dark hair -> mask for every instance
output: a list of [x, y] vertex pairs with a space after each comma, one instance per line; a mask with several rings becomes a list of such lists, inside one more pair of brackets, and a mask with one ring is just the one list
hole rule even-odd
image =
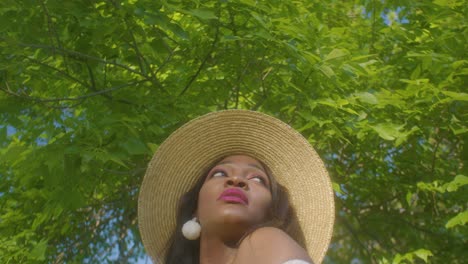
[[[181, 197], [179, 201], [178, 211], [175, 230], [168, 242], [164, 263], [169, 264], [199, 264], [200, 248], [199, 240], [189, 240], [182, 236], [181, 229], [184, 223], [193, 218], [198, 202], [198, 194], [205, 181], [205, 177], [208, 173], [208, 170], [195, 184], [192, 188]], [[289, 203], [289, 197], [287, 189], [278, 183], [277, 183], [268, 167], [262, 163], [271, 182], [270, 188], [273, 203], [270, 209], [269, 216], [269, 221], [253, 227], [240, 239], [239, 243], [246, 237], [258, 228], [267, 226], [276, 227], [284, 231], [296, 240], [300, 245], [304, 247], [304, 238], [297, 221], [297, 218], [294, 210]]]

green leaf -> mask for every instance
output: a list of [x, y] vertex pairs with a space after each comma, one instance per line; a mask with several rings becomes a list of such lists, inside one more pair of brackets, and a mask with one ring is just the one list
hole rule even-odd
[[362, 92], [364, 93], [360, 93], [354, 94], [357, 96], [359, 100], [365, 103], [371, 104], [373, 105], [378, 104], [378, 99], [372, 94], [368, 92]]
[[418, 65], [412, 73], [411, 75], [411, 79], [418, 79], [420, 76], [421, 71], [421, 67]]
[[407, 263], [406, 261], [411, 262], [409, 263], [414, 263], [414, 257], [416, 257], [422, 259], [426, 264], [427, 262], [429, 257], [433, 255], [431, 251], [426, 249], [419, 249], [414, 251], [403, 254], [405, 255], [398, 254], [393, 258], [392, 264]]
[[132, 155], [146, 154], [148, 151], [148, 149], [144, 143], [140, 140], [132, 137], [122, 143], [122, 147], [125, 149]]
[[7, 137], [7, 127], [5, 126], [0, 126], [0, 142], [2, 142], [6, 141]]
[[463, 1], [449, 0], [433, 0], [433, 3], [440, 6], [446, 7], [455, 8], [459, 6], [461, 6], [465, 3]]
[[154, 143], [147, 143], [147, 145], [152, 153], [156, 152], [157, 148], [158, 150], [159, 145]]
[[468, 132], [468, 128], [463, 126], [457, 125], [459, 124], [453, 124], [453, 123], [449, 126], [452, 131], [454, 135], [460, 135]]
[[349, 51], [345, 49], [333, 49], [330, 53], [326, 55], [325, 60], [326, 61], [342, 57], [349, 55]]
[[123, 167], [128, 168], [128, 167], [124, 162], [122, 153], [111, 152], [103, 151], [98, 151], [100, 152], [92, 153], [88, 153], [89, 156], [94, 156], [99, 160], [105, 162], [111, 161]]
[[75, 178], [79, 177], [81, 161], [81, 157], [77, 154], [64, 154], [63, 158], [64, 160], [64, 170], [65, 174], [64, 176], [68, 179], [74, 180]]
[[338, 183], [334, 182], [332, 182], [332, 186], [334, 191], [342, 195], [344, 194], [344, 193], [341, 188], [341, 187]]
[[397, 147], [407, 140], [409, 136], [415, 132], [420, 130], [419, 127], [415, 126], [413, 126], [410, 130], [402, 131], [400, 133], [396, 141], [395, 142], [395, 146]]
[[330, 78], [336, 75], [335, 74], [335, 73], [332, 68], [326, 65], [321, 65], [319, 68], [319, 69], [323, 74], [329, 78]]
[[303, 51], [302, 54], [302, 55], [310, 64], [314, 64], [320, 61], [320, 57], [315, 54], [312, 53], [307, 51]]
[[424, 78], [420, 79], [411, 80], [407, 79], [400, 79], [400, 81], [406, 83], [418, 86], [422, 86], [427, 84], [431, 82], [429, 81], [431, 80]]
[[380, 137], [386, 140], [394, 140], [400, 136], [401, 135], [400, 131], [403, 126], [390, 123], [385, 123], [383, 124], [378, 124], [374, 126], [371, 126], [378, 134]]
[[448, 96], [454, 100], [461, 101], [468, 101], [468, 93], [461, 93], [449, 91], [442, 91], [442, 93]]
[[28, 147], [24, 145], [19, 142], [13, 142], [4, 150], [6, 151], [4, 155], [3, 154], [1, 158], [3, 162], [11, 162], [13, 166], [14, 165], [23, 160], [24, 160], [26, 154], [31, 151]]
[[406, 203], [407, 201], [408, 206], [412, 206], [413, 202], [413, 193], [409, 191], [408, 191], [405, 198], [406, 198]]
[[468, 177], [463, 175], [457, 175], [454, 180], [450, 182], [445, 185], [444, 186], [448, 192], [453, 192], [459, 189], [460, 187], [468, 184]]
[[201, 19], [206, 20], [214, 19], [218, 19], [218, 18], [214, 13], [213, 11], [206, 9], [195, 9], [187, 12], [187, 13], [195, 16]]
[[36, 216], [36, 217], [33, 223], [31, 228], [34, 230], [36, 230], [36, 228], [46, 221], [50, 216], [49, 214], [42, 212]]
[[468, 210], [465, 211], [458, 214], [454, 217], [449, 220], [446, 224], [445, 227], [448, 229], [452, 228], [459, 225], [466, 225], [466, 224], [468, 221]]
[[404, 260], [408, 260], [412, 262], [412, 255], [408, 254], [404, 255], [398, 254], [397, 253], [393, 260], [392, 264], [398, 264], [402, 262]]
[[30, 253], [30, 257], [36, 260], [43, 261], [45, 260], [45, 256], [47, 247], [48, 240], [44, 239], [42, 240], [34, 246]]
[[453, 70], [454, 69], [456, 69], [460, 67], [466, 65], [464, 64], [468, 64], [468, 60], [458, 60], [460, 61], [456, 61], [452, 63]]
[[318, 104], [330, 106], [334, 108], [337, 108], [338, 107], [336, 102], [329, 98], [325, 99], [323, 99], [315, 102]]
[[220, 42], [227, 42], [241, 40], [242, 38], [238, 36], [230, 35], [225, 35], [221, 38]]
[[432, 252], [426, 249], [419, 249], [413, 252], [413, 254], [414, 254], [425, 262], [427, 263], [428, 259], [428, 257], [433, 256]]
[[424, 191], [437, 192], [444, 193], [445, 191], [445, 190], [442, 186], [441, 187], [437, 181], [435, 181], [431, 183], [419, 182], [417, 184], [417, 188]]

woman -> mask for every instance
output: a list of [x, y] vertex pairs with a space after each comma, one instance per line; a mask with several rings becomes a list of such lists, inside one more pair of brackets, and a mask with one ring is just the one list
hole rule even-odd
[[283, 263], [294, 260], [317, 264], [322, 261], [331, 237], [334, 215], [333, 193], [328, 175], [321, 160], [313, 149], [301, 135], [279, 120], [260, 113], [242, 110], [229, 110], [209, 114], [193, 120], [177, 130], [161, 145], [150, 163], [142, 185], [139, 200], [139, 225], [143, 243], [148, 253], [156, 263]]

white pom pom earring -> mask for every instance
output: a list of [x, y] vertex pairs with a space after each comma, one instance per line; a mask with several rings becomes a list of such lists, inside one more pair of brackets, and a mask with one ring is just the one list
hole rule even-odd
[[185, 238], [189, 240], [195, 240], [199, 238], [200, 237], [201, 227], [199, 223], [198, 224], [197, 219], [195, 216], [194, 218], [186, 222], [182, 227], [182, 233]]

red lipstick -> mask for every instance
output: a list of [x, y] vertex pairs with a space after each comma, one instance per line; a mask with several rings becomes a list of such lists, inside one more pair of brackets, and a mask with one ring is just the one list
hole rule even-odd
[[248, 204], [248, 199], [247, 197], [241, 189], [234, 188], [230, 188], [225, 190], [224, 190], [219, 197], [218, 200], [221, 200], [232, 203], [240, 203], [246, 205]]

